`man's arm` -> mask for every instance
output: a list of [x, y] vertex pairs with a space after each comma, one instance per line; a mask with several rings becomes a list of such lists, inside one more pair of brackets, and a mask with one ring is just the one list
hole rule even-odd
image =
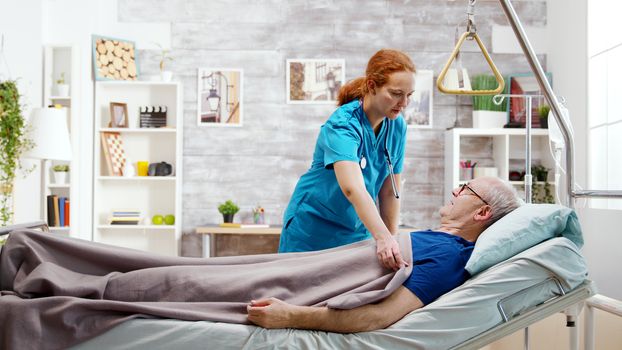
[[392, 294], [378, 304], [370, 304], [347, 310], [339, 310], [322, 307], [295, 306], [274, 298], [252, 301], [248, 308], [248, 320], [257, 325], [266, 328], [290, 328], [318, 330], [342, 333], [349, 333], [369, 331], [388, 327], [412, 311], [420, 308], [424, 305], [419, 298], [405, 287], [401, 286]]

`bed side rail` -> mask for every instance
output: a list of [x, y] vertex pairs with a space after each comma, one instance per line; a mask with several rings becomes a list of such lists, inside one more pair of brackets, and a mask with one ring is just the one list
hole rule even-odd
[[595, 348], [594, 312], [594, 309], [599, 309], [622, 318], [622, 303], [621, 301], [598, 294], [586, 300], [586, 306], [585, 319], [586, 323], [585, 334], [585, 350], [594, 350]]
[[15, 230], [24, 229], [40, 229], [45, 232], [49, 232], [49, 228], [46, 222], [42, 221], [34, 221], [36, 222], [31, 222], [27, 223], [4, 226], [0, 228], [0, 236], [7, 235], [13, 231]]
[[576, 304], [584, 301], [591, 296], [595, 294], [595, 287], [592, 281], [587, 280], [572, 290], [563, 295], [558, 296], [537, 307], [512, 318], [507, 322], [503, 322], [496, 326], [466, 341], [451, 348], [451, 350], [477, 350], [493, 342], [517, 331], [525, 328], [534, 323], [559, 312], [563, 311]]
[[[504, 322], [509, 322], [515, 315], [510, 315], [506, 309], [506, 305], [510, 304], [514, 299], [522, 297], [523, 295], [532, 290], [542, 287], [547, 284], [553, 282], [557, 288], [557, 292], [550, 298], [540, 303], [543, 304], [566, 294], [560, 282], [556, 277], [550, 277], [532, 286], [525, 288], [514, 293], [498, 301], [497, 306], [500, 313]], [[540, 305], [532, 307], [534, 308]]]

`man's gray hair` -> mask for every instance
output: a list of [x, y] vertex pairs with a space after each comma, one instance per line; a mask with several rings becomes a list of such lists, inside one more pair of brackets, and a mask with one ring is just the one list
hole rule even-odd
[[488, 227], [498, 220], [523, 204], [525, 202], [519, 197], [515, 188], [508, 182], [504, 180], [498, 179], [499, 181], [495, 182], [489, 186], [485, 198], [486, 200], [492, 208], [492, 216], [485, 226]]

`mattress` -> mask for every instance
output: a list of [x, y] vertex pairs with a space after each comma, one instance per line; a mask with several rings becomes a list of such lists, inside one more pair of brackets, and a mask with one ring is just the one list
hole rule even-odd
[[412, 312], [388, 328], [376, 331], [348, 334], [287, 329], [269, 330], [254, 326], [211, 322], [194, 322], [166, 319], [136, 319], [128, 321], [108, 331], [73, 348], [78, 349], [113, 348], [120, 349], [283, 349], [293, 348], [306, 349], [326, 348], [387, 349], [449, 349], [505, 322], [498, 308], [499, 301], [504, 300], [503, 306], [509, 318], [535, 308], [560, 293], [558, 283], [566, 292], [574, 289], [587, 279], [586, 263], [574, 244], [565, 238], [554, 238], [531, 248], [473, 277], [460, 286], [423, 308]]

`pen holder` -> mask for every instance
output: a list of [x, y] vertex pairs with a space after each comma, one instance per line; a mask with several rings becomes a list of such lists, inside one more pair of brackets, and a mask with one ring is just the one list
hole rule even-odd
[[465, 181], [472, 180], [473, 178], [473, 169], [475, 168], [460, 168], [460, 175], [459, 177], [460, 181]]

